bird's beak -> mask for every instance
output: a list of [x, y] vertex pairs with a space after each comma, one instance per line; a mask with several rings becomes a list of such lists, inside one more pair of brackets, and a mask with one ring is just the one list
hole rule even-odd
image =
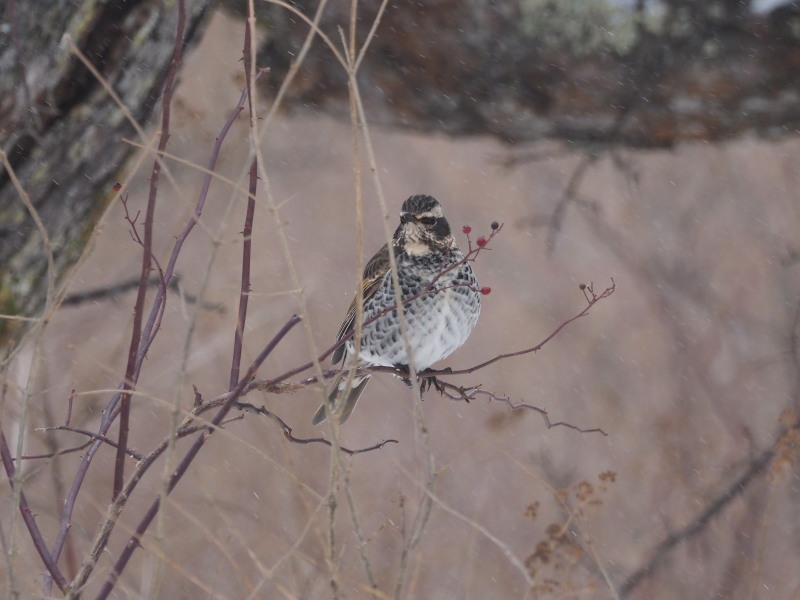
[[413, 214], [409, 213], [402, 213], [400, 219], [401, 220], [401, 224], [404, 224], [408, 222], [416, 223], [417, 221], [416, 217]]

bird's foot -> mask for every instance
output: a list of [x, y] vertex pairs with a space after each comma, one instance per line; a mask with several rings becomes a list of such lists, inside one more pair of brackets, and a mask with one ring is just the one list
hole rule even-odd
[[[438, 391], [442, 395], [444, 394], [445, 388], [443, 384], [439, 381], [435, 375], [425, 375], [432, 369], [427, 369], [420, 374], [420, 391], [423, 393], [432, 387]], [[453, 369], [448, 368], [443, 370], [448, 372]]]

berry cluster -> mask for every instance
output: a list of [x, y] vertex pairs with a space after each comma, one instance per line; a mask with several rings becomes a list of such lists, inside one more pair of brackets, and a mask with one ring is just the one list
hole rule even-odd
[[[488, 249], [488, 244], [492, 239], [502, 228], [503, 225], [494, 220], [490, 225], [491, 232], [488, 238], [484, 236], [478, 237], [475, 241], [477, 248], [473, 248], [472, 242], [469, 236], [472, 231], [471, 226], [465, 224], [462, 228], [462, 232], [467, 236], [469, 248], [467, 259], [472, 261], [481, 250]], [[482, 295], [488, 295], [491, 291], [491, 287], [485, 286], [479, 290]]]

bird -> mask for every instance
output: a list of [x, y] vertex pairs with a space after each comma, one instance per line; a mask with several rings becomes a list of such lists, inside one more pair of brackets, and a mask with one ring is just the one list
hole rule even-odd
[[[401, 208], [400, 221], [391, 239], [407, 327], [408, 349], [403, 336], [396, 304], [388, 244], [384, 245], [365, 265], [360, 287], [363, 298], [362, 330], [358, 356], [355, 356], [355, 342], [352, 337], [334, 351], [332, 364], [342, 363], [342, 371], [335, 380], [323, 404], [314, 415], [312, 423], [318, 425], [325, 421], [329, 413], [339, 415], [339, 424], [344, 423], [350, 416], [371, 377], [370, 372], [358, 371], [350, 377], [352, 367], [384, 366], [409, 369], [409, 350], [416, 372], [422, 372], [449, 355], [464, 344], [476, 325], [481, 309], [480, 292], [473, 269], [457, 245], [439, 201], [430, 195], [416, 194], [404, 201]], [[355, 296], [336, 336], [337, 343], [354, 331], [357, 314], [358, 295]]]

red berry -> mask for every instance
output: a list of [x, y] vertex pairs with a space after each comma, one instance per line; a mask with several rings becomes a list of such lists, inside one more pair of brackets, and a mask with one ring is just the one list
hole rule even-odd
[[114, 191], [118, 191], [121, 190], [122, 186], [121, 184], [117, 182], [113, 185], [113, 189]]
[[483, 237], [479, 237], [476, 241], [476, 242], [479, 247], [483, 247], [487, 244], [487, 240]]
[[467, 225], [466, 225], [462, 227], [462, 232], [465, 234], [469, 234], [471, 231], [471, 227]]
[[479, 292], [483, 295], [487, 295], [491, 293], [491, 288], [487, 286], [486, 287], [482, 287]]

